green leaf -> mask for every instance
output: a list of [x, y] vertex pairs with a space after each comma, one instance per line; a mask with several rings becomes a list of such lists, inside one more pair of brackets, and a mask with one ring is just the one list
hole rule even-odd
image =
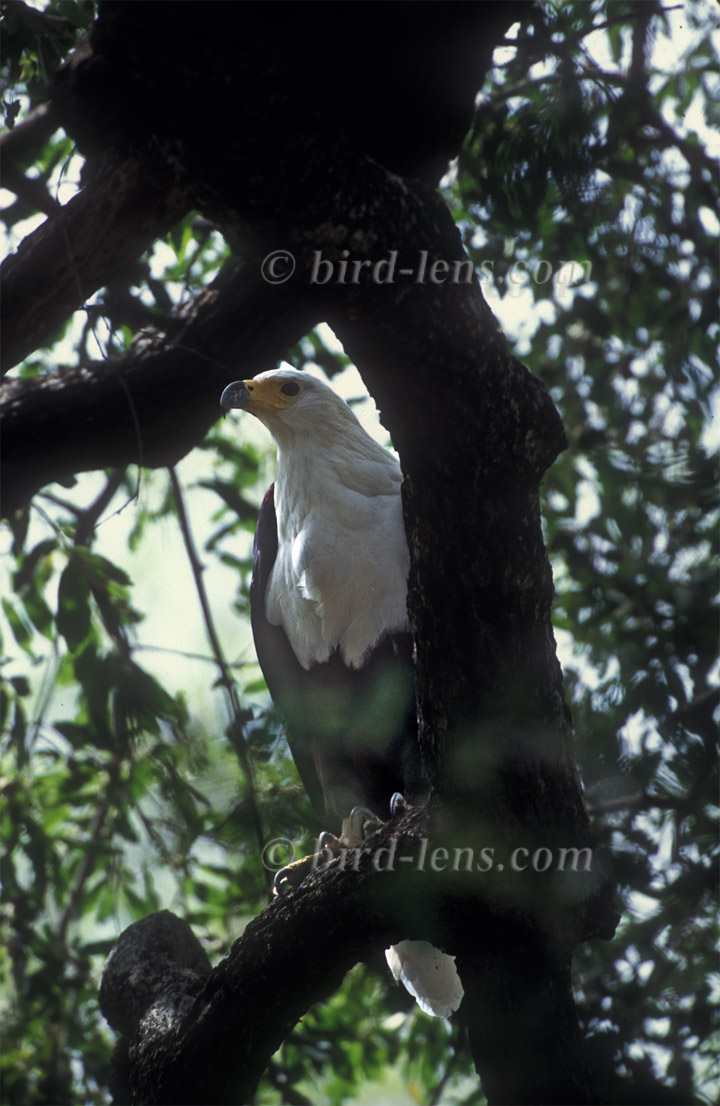
[[90, 588], [86, 571], [78, 558], [72, 557], [61, 575], [58, 590], [58, 606], [56, 622], [59, 633], [65, 638], [69, 649], [75, 650], [85, 643], [89, 636], [91, 628]]
[[9, 625], [14, 638], [17, 643], [30, 657], [34, 656], [32, 645], [32, 633], [29, 627], [10, 599], [6, 597], [2, 597], [2, 608]]

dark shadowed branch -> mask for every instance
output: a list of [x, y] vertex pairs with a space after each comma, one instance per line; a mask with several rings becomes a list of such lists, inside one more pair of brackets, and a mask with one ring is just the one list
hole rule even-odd
[[32, 233], [2, 265], [2, 364], [4, 373], [37, 348], [49, 344], [72, 311], [82, 306], [86, 299], [124, 269], [186, 213], [190, 205], [186, 195], [165, 175], [150, 171], [141, 159], [127, 156], [121, 160], [110, 156], [96, 171], [81, 192]]
[[126, 355], [47, 376], [6, 382], [0, 397], [3, 425], [3, 487], [2, 510], [5, 515], [24, 505], [39, 487], [81, 471], [131, 463], [159, 466], [173, 464], [197, 444], [220, 414], [219, 397], [224, 386], [237, 375], [249, 376], [279, 359], [316, 321], [292, 288], [268, 286], [255, 271], [235, 261], [228, 263], [217, 279], [177, 316], [167, 321], [167, 331], [144, 334]]
[[[519, 906], [498, 908], [493, 887], [475, 874], [452, 873], [449, 880], [428, 864], [404, 866], [396, 858], [433, 855], [436, 825], [428, 846], [428, 811], [414, 810], [368, 839], [361, 854], [350, 853], [313, 873], [295, 892], [274, 901], [253, 921], [219, 966], [210, 972], [203, 952], [185, 923], [164, 911], [126, 929], [107, 964], [101, 991], [102, 1009], [112, 1026], [125, 1036], [115, 1056], [116, 1101], [143, 1103], [248, 1102], [271, 1056], [309, 1006], [330, 996], [351, 966], [401, 938], [429, 939], [461, 957], [482, 954], [489, 965], [502, 951], [523, 948], [525, 967], [534, 962], [534, 978], [550, 988], [555, 1033], [574, 1022], [566, 949], [554, 945], [547, 932], [532, 928], [536, 952], [527, 943], [527, 925], [537, 925]], [[551, 1095], [537, 1094], [538, 1072], [528, 1045], [528, 1041], [514, 1041], [517, 1102], [571, 1101], [561, 1093], [568, 1084], [568, 1073], [556, 1072]], [[544, 989], [533, 984], [525, 988], [536, 1001]]]

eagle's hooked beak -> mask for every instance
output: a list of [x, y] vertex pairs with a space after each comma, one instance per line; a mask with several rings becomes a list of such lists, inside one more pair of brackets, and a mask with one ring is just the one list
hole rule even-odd
[[223, 415], [227, 414], [231, 409], [238, 408], [247, 409], [250, 399], [250, 395], [245, 381], [235, 381], [227, 386], [222, 393], [220, 400]]

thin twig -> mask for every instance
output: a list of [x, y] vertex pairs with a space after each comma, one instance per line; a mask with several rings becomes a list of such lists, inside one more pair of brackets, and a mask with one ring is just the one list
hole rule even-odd
[[88, 834], [83, 843], [85, 852], [72, 887], [66, 897], [65, 904], [56, 928], [57, 946], [64, 962], [68, 960], [66, 945], [67, 931], [77, 912], [83, 890], [97, 863], [97, 855], [93, 849], [87, 846], [99, 841], [106, 826], [106, 821], [110, 808], [110, 802], [106, 797], [95, 809]]
[[[215, 627], [206, 590], [203, 581], [203, 567], [198, 556], [184, 503], [181, 487], [174, 467], [169, 467], [169, 473], [182, 534], [194, 579], [209, 642], [220, 676], [219, 682], [224, 688], [229, 702], [234, 738], [233, 744], [247, 782], [250, 813], [260, 851], [264, 849], [265, 841], [257, 799], [254, 774], [242, 725], [242, 714], [235, 684], [230, 667], [226, 661]], [[270, 886], [270, 873], [263, 868], [266, 882]]]
[[458, 1056], [460, 1049], [460, 1037], [464, 1027], [456, 1026], [455, 1041], [455, 1047], [451, 1050], [450, 1055], [447, 1061], [443, 1075], [433, 1092], [429, 1100], [428, 1106], [439, 1106], [443, 1099], [445, 1090], [453, 1075], [458, 1061]]
[[[201, 653], [148, 643], [134, 645], [134, 652], [159, 652], [179, 657], [183, 659], [194, 660], [200, 661], [206, 663], [216, 664], [216, 657]], [[243, 669], [253, 667], [254, 661], [236, 661], [227, 663], [229, 669]]]
[[75, 530], [75, 540], [77, 545], [89, 545], [94, 535], [100, 518], [115, 496], [122, 484], [125, 473], [125, 468], [117, 468], [108, 477], [105, 487], [99, 494], [91, 505], [80, 513]]

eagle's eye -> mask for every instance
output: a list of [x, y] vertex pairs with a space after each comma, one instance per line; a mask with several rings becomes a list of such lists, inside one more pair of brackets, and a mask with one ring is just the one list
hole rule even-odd
[[300, 391], [300, 386], [297, 382], [289, 381], [282, 384], [280, 390], [285, 396], [296, 396]]

